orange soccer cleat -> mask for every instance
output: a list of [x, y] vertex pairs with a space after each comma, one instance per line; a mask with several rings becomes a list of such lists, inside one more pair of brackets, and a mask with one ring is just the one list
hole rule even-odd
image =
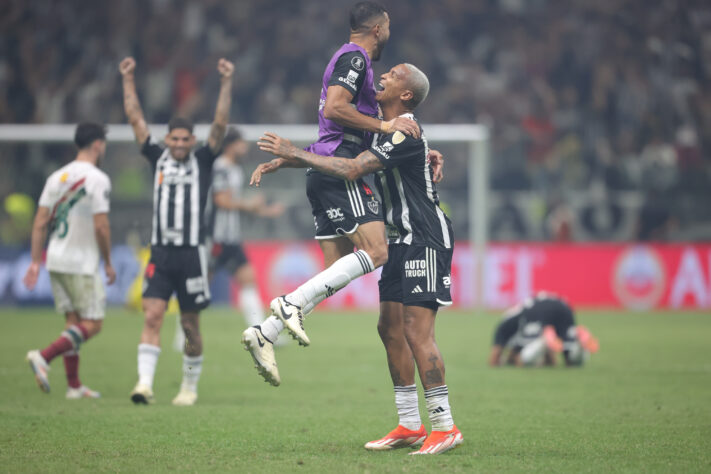
[[558, 353], [562, 352], [563, 348], [563, 343], [557, 334], [554, 327], [549, 325], [543, 328], [543, 337], [545, 342], [548, 349], [553, 352]]
[[388, 450], [412, 446], [420, 446], [427, 437], [427, 432], [423, 424], [420, 426], [419, 430], [415, 431], [408, 429], [399, 424], [395, 429], [380, 439], [368, 442], [363, 446], [369, 450]]
[[430, 435], [428, 436], [420, 450], [409, 454], [411, 455], [428, 454], [440, 454], [456, 447], [463, 442], [463, 436], [455, 425], [450, 431], [432, 431]]
[[577, 327], [577, 332], [578, 338], [582, 347], [586, 350], [592, 354], [596, 353], [599, 349], [599, 342], [590, 332], [586, 327], [579, 325]]

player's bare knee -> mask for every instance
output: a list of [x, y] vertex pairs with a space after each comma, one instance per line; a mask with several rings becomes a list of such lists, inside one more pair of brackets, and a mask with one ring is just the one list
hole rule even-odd
[[386, 244], [379, 244], [368, 248], [369, 249], [365, 249], [373, 264], [374, 268], [378, 268], [382, 266], [387, 262], [388, 256], [388, 250]]

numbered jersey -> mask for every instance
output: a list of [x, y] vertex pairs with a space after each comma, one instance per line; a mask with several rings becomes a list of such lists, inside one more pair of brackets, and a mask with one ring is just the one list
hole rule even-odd
[[49, 230], [49, 244], [46, 263], [48, 270], [63, 273], [91, 275], [97, 273], [99, 262], [99, 251], [94, 229], [93, 214], [109, 213], [109, 198], [111, 186], [109, 177], [95, 166], [87, 162], [73, 161], [52, 174], [47, 180], [39, 201], [39, 206], [49, 208], [51, 215]]

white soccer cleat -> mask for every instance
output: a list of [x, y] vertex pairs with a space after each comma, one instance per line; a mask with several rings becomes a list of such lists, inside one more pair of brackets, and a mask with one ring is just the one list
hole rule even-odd
[[198, 396], [196, 392], [189, 390], [185, 389], [181, 389], [177, 396], [171, 401], [174, 406], [190, 406], [194, 405], [197, 400]]
[[96, 399], [101, 398], [101, 394], [83, 385], [77, 388], [68, 387], [66, 394], [66, 398], [71, 400], [75, 400], [85, 398], [89, 398]]
[[154, 396], [152, 390], [149, 386], [142, 384], [138, 383], [135, 387], [131, 393], [131, 399], [134, 404], [150, 404], [154, 403]]
[[380, 439], [368, 442], [364, 445], [365, 449], [377, 451], [391, 450], [400, 448], [421, 446], [427, 437], [427, 432], [423, 424], [418, 430], [410, 430], [400, 425], [398, 425], [395, 429]]
[[41, 355], [39, 350], [32, 350], [27, 353], [26, 359], [35, 375], [36, 382], [41, 390], [46, 393], [50, 393], [50, 386], [48, 376], [48, 374], [50, 367]]
[[301, 312], [301, 308], [288, 302], [283, 295], [272, 300], [270, 304], [271, 313], [282, 321], [288, 331], [291, 335], [300, 345], [307, 346], [311, 343], [303, 327], [303, 315]]
[[280, 386], [280, 378], [275, 357], [273, 344], [264, 337], [259, 326], [254, 326], [247, 329], [243, 332], [241, 341], [245, 348], [250, 354], [254, 360], [255, 366], [261, 376], [269, 383], [274, 386]]

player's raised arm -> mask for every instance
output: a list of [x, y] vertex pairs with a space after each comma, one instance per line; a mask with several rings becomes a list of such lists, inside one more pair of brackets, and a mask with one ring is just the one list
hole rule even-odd
[[215, 115], [210, 131], [208, 139], [208, 145], [213, 153], [217, 154], [221, 149], [227, 126], [231, 104], [231, 98], [232, 78], [234, 70], [234, 65], [229, 61], [223, 58], [218, 61], [217, 69], [221, 76], [220, 89]]
[[298, 163], [315, 169], [323, 173], [351, 181], [379, 170], [385, 169], [379, 158], [369, 151], [365, 151], [353, 159], [334, 157], [327, 157], [307, 152], [292, 145], [290, 141], [270, 132], [266, 132], [259, 140], [258, 145], [262, 151], [268, 152], [280, 157], [288, 163]]
[[137, 142], [141, 144], [145, 143], [150, 134], [140, 105], [136, 90], [134, 74], [136, 63], [132, 57], [128, 57], [123, 59], [119, 65], [119, 70], [122, 76], [124, 108], [127, 118], [133, 129]]

